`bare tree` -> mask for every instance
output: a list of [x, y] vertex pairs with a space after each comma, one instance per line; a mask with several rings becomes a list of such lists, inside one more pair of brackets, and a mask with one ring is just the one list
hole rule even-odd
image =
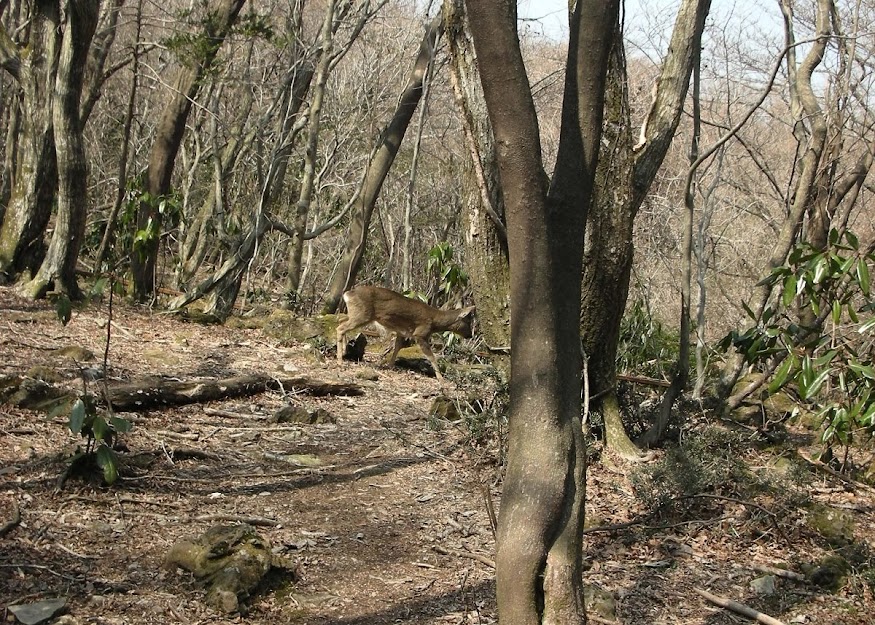
[[142, 301], [150, 299], [154, 293], [156, 264], [163, 218], [160, 208], [160, 199], [169, 192], [176, 157], [182, 140], [186, 122], [194, 100], [203, 82], [203, 77], [215, 60], [222, 44], [228, 35], [246, 0], [216, 0], [216, 4], [204, 18], [202, 37], [205, 44], [189, 66], [180, 69], [170, 97], [163, 111], [156, 133], [145, 178], [144, 198], [139, 207], [137, 218], [137, 230], [146, 234], [140, 238], [142, 245], [133, 253], [131, 258], [135, 297]]
[[429, 25], [420, 47], [420, 51], [408, 81], [401, 95], [393, 117], [381, 135], [376, 149], [368, 165], [362, 187], [355, 203], [354, 213], [342, 257], [330, 284], [323, 306], [323, 312], [336, 312], [342, 294], [354, 284], [366, 245], [371, 216], [384, 181], [394, 160], [423, 92], [423, 82], [435, 49], [437, 39], [442, 29], [442, 18], [435, 18]]

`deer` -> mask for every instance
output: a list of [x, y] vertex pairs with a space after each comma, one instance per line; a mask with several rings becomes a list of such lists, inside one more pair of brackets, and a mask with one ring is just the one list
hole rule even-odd
[[436, 332], [451, 331], [465, 338], [472, 338], [475, 307], [446, 310], [439, 309], [386, 288], [364, 285], [345, 292], [343, 297], [348, 313], [348, 318], [337, 326], [337, 361], [342, 363], [347, 334], [370, 323], [374, 323], [394, 334], [394, 345], [387, 363], [389, 367], [394, 366], [395, 360], [405, 338], [413, 338], [431, 363], [438, 380], [444, 381], [429, 342], [431, 335]]

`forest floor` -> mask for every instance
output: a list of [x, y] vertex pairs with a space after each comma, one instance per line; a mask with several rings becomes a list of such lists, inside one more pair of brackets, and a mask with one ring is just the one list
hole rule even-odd
[[[74, 624], [304, 623], [322, 625], [495, 623], [494, 542], [486, 501], [500, 502], [500, 456], [495, 424], [472, 417], [453, 422], [429, 413], [442, 388], [434, 378], [402, 369], [388, 370], [318, 358], [311, 347], [273, 338], [260, 329], [199, 325], [117, 301], [108, 356], [108, 381], [129, 381], [147, 375], [179, 379], [226, 378], [251, 372], [359, 384], [362, 395], [312, 397], [292, 387], [235, 399], [118, 414], [132, 421], [133, 430], [123, 435], [125, 470], [112, 488], [74, 475], [57, 486], [81, 437], [69, 433], [66, 415], [49, 416], [7, 403], [0, 405], [0, 526], [11, 519], [17, 504], [22, 519], [0, 536], [0, 613], [11, 623], [10, 607], [58, 597], [66, 599], [65, 614], [51, 622]], [[696, 589], [744, 603], [785, 623], [861, 625], [875, 621], [873, 548], [875, 544], [875, 490], [820, 470], [767, 441], [758, 427], [746, 426], [725, 435], [716, 455], [702, 455], [695, 467], [662, 450], [652, 462], [629, 465], [595, 449], [588, 475], [585, 579], [602, 604], [594, 622], [630, 625], [686, 624], [716, 625], [752, 622], [709, 603]], [[39, 375], [81, 391], [84, 377], [102, 369], [108, 311], [105, 303], [74, 310], [71, 322], [62, 327], [51, 305], [20, 300], [9, 287], [0, 287], [0, 376]], [[207, 605], [202, 581], [164, 562], [173, 543], [199, 535], [216, 523], [249, 520], [293, 570], [277, 568], [243, 602], [244, 615], [226, 615]], [[673, 463], [711, 489], [652, 512]], [[287, 404], [320, 411], [323, 423], [275, 423], [270, 416]], [[489, 402], [491, 390], [483, 381], [451, 386], [450, 396], [465, 398], [478, 391]], [[688, 422], [715, 426], [713, 417], [688, 406]], [[769, 574], [763, 565], [799, 572], [804, 580]], [[828, 590], [831, 562], [842, 572]], [[824, 526], [812, 523], [817, 514], [831, 521]], [[134, 458], [150, 459], [135, 468]]]

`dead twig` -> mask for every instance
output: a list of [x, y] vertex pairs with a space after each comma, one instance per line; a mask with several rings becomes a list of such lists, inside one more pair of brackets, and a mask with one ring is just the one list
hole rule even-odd
[[751, 568], [756, 571], [798, 581], [806, 581], [805, 575], [794, 571], [779, 568], [764, 564], [756, 563], [752, 563]]
[[474, 553], [465, 551], [461, 551], [453, 549], [447, 549], [438, 545], [433, 546], [433, 550], [442, 555], [452, 555], [452, 556], [469, 558], [480, 562], [493, 569], [496, 568], [495, 562], [487, 557]]
[[783, 622], [756, 610], [744, 604], [712, 594], [704, 590], [697, 588], [693, 588], [695, 592], [710, 602], [718, 606], [754, 620], [765, 625], [785, 625]]
[[230, 514], [214, 514], [212, 515], [203, 515], [192, 517], [193, 520], [203, 522], [224, 521], [244, 523], [251, 525], [274, 527], [280, 524], [280, 520], [264, 517], [250, 516], [246, 516]]

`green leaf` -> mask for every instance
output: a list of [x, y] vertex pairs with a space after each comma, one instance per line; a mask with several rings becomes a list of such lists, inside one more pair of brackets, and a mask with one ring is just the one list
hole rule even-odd
[[789, 307], [796, 295], [797, 283], [797, 278], [794, 274], [790, 274], [785, 279], [783, 285], [782, 303], [785, 308]]
[[804, 399], [808, 399], [816, 395], [824, 383], [829, 377], [832, 371], [828, 368], [820, 371], [807, 387]]
[[852, 248], [852, 249], [857, 250], [859, 249], [859, 243], [858, 239], [854, 233], [849, 231], [845, 231], [845, 237]]
[[832, 319], [835, 326], [839, 325], [841, 320], [842, 305], [838, 300], [834, 300], [832, 308]]
[[95, 415], [92, 423], [92, 427], [94, 438], [99, 441], [105, 440], [106, 436], [110, 431], [109, 426], [104, 418], [100, 415]]
[[835, 357], [838, 353], [838, 351], [834, 349], [829, 351], [821, 356], [817, 357], [813, 362], [814, 367], [820, 368], [830, 363]]
[[849, 362], [848, 367], [855, 373], [866, 378], [871, 380], [875, 380], [875, 369], [870, 365], [863, 365], [859, 363], [853, 362]]
[[862, 324], [858, 330], [859, 333], [865, 333], [871, 330], [875, 325], [875, 317], [872, 317]]
[[859, 317], [854, 307], [849, 302], [846, 307], [847, 311], [849, 317], [853, 323], [859, 323]]
[[84, 423], [86, 414], [85, 405], [82, 399], [77, 399], [74, 403], [71, 410], [69, 421], [69, 427], [72, 433], [81, 433]]
[[867, 262], [865, 258], [860, 258], [856, 267], [857, 279], [863, 294], [868, 297], [870, 288], [870, 277]]
[[91, 297], [98, 297], [102, 296], [105, 290], [108, 280], [106, 277], [102, 277], [96, 280], [90, 291]]
[[117, 459], [115, 454], [107, 445], [99, 445], [96, 451], [96, 463], [102, 468], [104, 481], [107, 485], [111, 485], [118, 479]]
[[115, 416], [110, 417], [110, 422], [115, 431], [119, 433], [123, 433], [130, 432], [132, 428], [132, 424], [129, 420]]
[[778, 368], [768, 388], [769, 395], [778, 391], [785, 383], [793, 366], [793, 360], [788, 357], [781, 364]]

